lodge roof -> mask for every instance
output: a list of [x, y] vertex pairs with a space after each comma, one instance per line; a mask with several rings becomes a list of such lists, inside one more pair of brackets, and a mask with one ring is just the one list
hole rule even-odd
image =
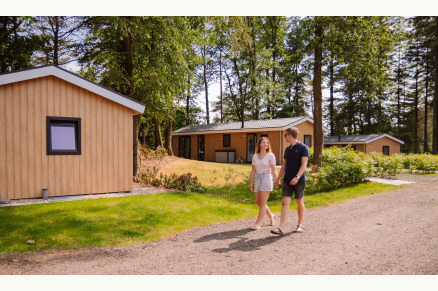
[[139, 113], [144, 113], [145, 105], [124, 95], [118, 93], [100, 85], [90, 81], [78, 75], [57, 66], [51, 65], [36, 67], [23, 70], [0, 74], [0, 85], [3, 85], [48, 76], [54, 76], [85, 89], [94, 93], [131, 109]]
[[240, 121], [221, 123], [210, 124], [193, 126], [189, 126], [176, 130], [171, 133], [174, 135], [186, 135], [195, 133], [218, 132], [226, 132], [256, 130], [264, 129], [273, 130], [284, 130], [291, 127], [306, 121], [313, 123], [313, 119], [303, 116], [301, 117], [295, 117], [274, 119], [264, 120], [252, 120], [244, 122], [244, 126], [242, 129], [242, 122]]
[[337, 136], [325, 136], [324, 139], [324, 144], [346, 144], [350, 143], [352, 144], [356, 143], [360, 143], [364, 144], [369, 143], [384, 137], [387, 137], [393, 140], [402, 144], [404, 144], [404, 142], [398, 139], [387, 134], [369, 134], [367, 135], [359, 135]]

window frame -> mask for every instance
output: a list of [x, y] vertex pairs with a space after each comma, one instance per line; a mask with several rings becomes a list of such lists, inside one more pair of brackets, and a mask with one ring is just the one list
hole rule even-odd
[[[231, 147], [231, 134], [223, 134], [223, 147]], [[225, 144], [225, 139], [226, 135], [228, 138], [228, 144]]]
[[[382, 149], [382, 153], [385, 155], [389, 156], [390, 148], [389, 146], [383, 146]], [[385, 148], [387, 148], [387, 155], [385, 152]]]
[[[309, 147], [309, 148], [312, 147], [312, 135], [304, 135], [303, 142], [303, 143]], [[307, 145], [306, 142], [306, 137], [310, 137], [310, 145]]]
[[[46, 143], [47, 155], [81, 155], [81, 118], [66, 117], [62, 117], [46, 116]], [[52, 139], [51, 128], [52, 124], [70, 124], [74, 125], [75, 131], [75, 138], [76, 150], [56, 150], [52, 149]]]

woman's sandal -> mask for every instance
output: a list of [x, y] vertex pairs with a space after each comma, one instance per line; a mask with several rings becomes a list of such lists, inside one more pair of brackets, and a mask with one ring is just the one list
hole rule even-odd
[[277, 229], [271, 230], [271, 233], [276, 235], [283, 236], [284, 236], [284, 232], [279, 228], [275, 228]]

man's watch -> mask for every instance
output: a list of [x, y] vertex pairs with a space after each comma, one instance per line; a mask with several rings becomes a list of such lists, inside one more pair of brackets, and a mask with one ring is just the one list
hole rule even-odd
[[299, 181], [300, 177], [300, 176], [297, 175], [295, 176]]

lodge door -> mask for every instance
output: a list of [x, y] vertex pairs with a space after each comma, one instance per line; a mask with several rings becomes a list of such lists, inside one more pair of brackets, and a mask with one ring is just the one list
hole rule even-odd
[[252, 158], [255, 152], [255, 150], [257, 142], [257, 134], [247, 134], [247, 163], [251, 163], [252, 162]]
[[190, 153], [191, 149], [190, 140], [190, 136], [180, 136], [179, 139], [179, 157], [190, 159], [191, 157]]
[[201, 161], [205, 161], [205, 135], [199, 135], [198, 138], [198, 160]]

